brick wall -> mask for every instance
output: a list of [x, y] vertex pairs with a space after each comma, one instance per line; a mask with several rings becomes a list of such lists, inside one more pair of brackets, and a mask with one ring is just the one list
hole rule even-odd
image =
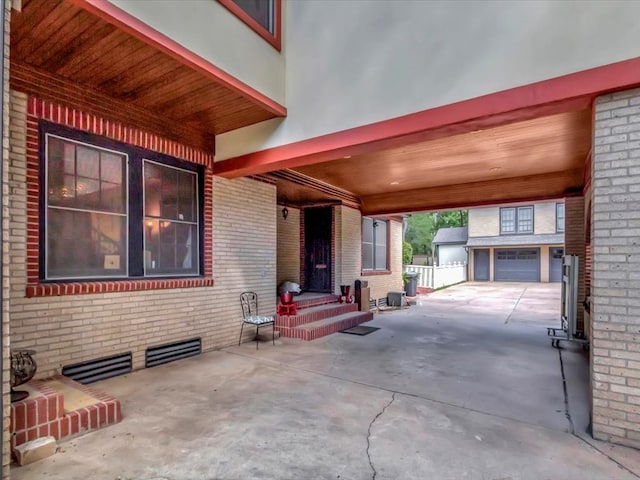
[[336, 273], [336, 286], [333, 293], [340, 294], [339, 286], [342, 284], [348, 284], [353, 285], [356, 279], [361, 278], [361, 219], [361, 215], [358, 210], [345, 206], [336, 206], [334, 209], [335, 227]]
[[540, 246], [540, 282], [548, 283], [549, 282], [550, 252], [550, 248], [548, 245]]
[[386, 296], [389, 291], [403, 291], [402, 270], [402, 223], [395, 221], [389, 221], [390, 233], [390, 262], [389, 269], [392, 273], [383, 275], [369, 275], [363, 278], [368, 280], [372, 298], [378, 299]]
[[[494, 236], [500, 235], [500, 207], [478, 207], [469, 210], [469, 237]], [[556, 234], [556, 201], [552, 202], [544, 202], [534, 204], [534, 234]]]
[[546, 203], [536, 203], [534, 206], [534, 234], [556, 234], [556, 202], [548, 202]]
[[[358, 210], [344, 206], [338, 206], [336, 210], [336, 257], [342, 259], [337, 264], [336, 274], [342, 284], [354, 284], [355, 280], [360, 278], [369, 281], [371, 299], [376, 299], [385, 297], [388, 291], [399, 291], [403, 289], [402, 278], [402, 222], [390, 221], [390, 274], [376, 274], [362, 275], [361, 267], [362, 259], [361, 241], [362, 229], [362, 216]], [[339, 284], [336, 292], [339, 293]]]
[[595, 103], [594, 146], [592, 164], [592, 284], [592, 319], [593, 341], [591, 352], [593, 398], [593, 433], [595, 438], [640, 448], [640, 134], [640, 89], [600, 96]]
[[145, 347], [198, 336], [202, 337], [204, 351], [232, 344], [239, 338], [241, 312], [238, 297], [243, 290], [255, 290], [260, 296], [261, 313], [275, 311], [276, 271], [276, 186], [249, 179], [228, 180], [214, 177], [212, 182], [212, 269], [215, 286], [205, 287], [26, 298], [27, 273], [26, 267], [27, 207], [26, 174], [26, 121], [27, 97], [12, 91], [10, 155], [10, 234], [9, 238], [11, 279], [10, 304], [12, 344], [16, 347], [36, 348], [39, 367], [38, 378], [59, 372], [62, 366], [120, 352], [133, 351], [134, 368], [143, 368]]
[[277, 220], [277, 286], [286, 281], [291, 281], [300, 284], [300, 260], [301, 256], [300, 247], [300, 210], [292, 207], [287, 207], [288, 213], [286, 220], [282, 216], [282, 207], [278, 205]]
[[499, 214], [499, 207], [481, 207], [469, 209], [468, 217], [468, 237], [492, 236], [496, 236], [500, 234]]
[[580, 196], [570, 197], [565, 199], [565, 254], [570, 255], [578, 255], [579, 266], [578, 277], [578, 299], [579, 305], [577, 311], [577, 321], [579, 330], [583, 330], [583, 323], [584, 311], [581, 303], [585, 298], [586, 294], [585, 287], [585, 260], [586, 256], [585, 243], [585, 229], [584, 202], [584, 197]]
[[[2, 418], [2, 473], [1, 478], [9, 479], [10, 449], [9, 417], [10, 413], [10, 361], [9, 357], [10, 345], [10, 316], [8, 299], [10, 292], [10, 273], [8, 256], [9, 252], [7, 242], [3, 241], [2, 248], [2, 315], [3, 319], [2, 328], [2, 403], [3, 407]], [[9, 145], [6, 140], [9, 136], [9, 43], [11, 1], [2, 1], [2, 7], [5, 13], [4, 32], [4, 51], [6, 55], [3, 67], [4, 88], [2, 92], [3, 106], [2, 113], [3, 117], [2, 148], [2, 207], [3, 211], [2, 234], [4, 240], [8, 239], [9, 229], [9, 219], [8, 212], [10, 191], [8, 186], [9, 170]]]

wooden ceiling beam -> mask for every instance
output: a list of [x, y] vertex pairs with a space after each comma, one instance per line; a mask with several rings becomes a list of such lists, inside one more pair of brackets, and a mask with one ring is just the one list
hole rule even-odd
[[583, 168], [561, 172], [471, 183], [401, 191], [361, 197], [363, 215], [370, 215], [393, 214], [454, 209], [485, 205], [492, 205], [513, 202], [524, 202], [566, 197], [578, 194], [582, 191]]

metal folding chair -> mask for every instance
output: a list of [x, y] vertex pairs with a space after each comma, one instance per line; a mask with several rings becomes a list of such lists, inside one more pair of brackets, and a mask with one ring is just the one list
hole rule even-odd
[[245, 324], [248, 324], [256, 326], [256, 349], [258, 349], [259, 337], [258, 339], [259, 329], [262, 326], [272, 325], [272, 342], [275, 346], [275, 330], [274, 326], [275, 320], [275, 316], [266, 316], [258, 314], [258, 298], [256, 292], [243, 292], [240, 296], [243, 318], [239, 341], [239, 345], [241, 344], [243, 329]]

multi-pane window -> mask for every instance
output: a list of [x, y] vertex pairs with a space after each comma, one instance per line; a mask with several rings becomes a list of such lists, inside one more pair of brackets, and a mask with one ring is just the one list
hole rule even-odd
[[197, 273], [198, 231], [197, 206], [197, 177], [195, 173], [145, 160], [143, 164], [144, 173], [145, 215], [144, 221], [145, 227], [144, 243], [145, 247], [145, 275], [185, 273]]
[[527, 206], [523, 207], [516, 207], [500, 208], [500, 230], [501, 234], [521, 233], [533, 233], [534, 229], [534, 212], [532, 206]]
[[388, 270], [388, 222], [372, 218], [363, 217], [362, 222], [362, 270]]
[[46, 278], [118, 277], [127, 275], [127, 182], [127, 155], [49, 135], [46, 142], [47, 158], [46, 259]]
[[519, 233], [523, 233], [527, 232], [532, 233], [533, 231], [533, 207], [518, 207], [517, 212], [518, 227], [517, 229]]
[[43, 132], [46, 187], [43, 191], [42, 250], [41, 279], [46, 280], [79, 280], [198, 275], [201, 271], [201, 244], [202, 222], [200, 209], [202, 173], [200, 167], [98, 137], [64, 129], [62, 134]]
[[563, 233], [565, 230], [565, 207], [564, 203], [556, 203], [556, 231], [559, 233]]
[[501, 233], [516, 233], [516, 208], [504, 208], [500, 210], [500, 227]]

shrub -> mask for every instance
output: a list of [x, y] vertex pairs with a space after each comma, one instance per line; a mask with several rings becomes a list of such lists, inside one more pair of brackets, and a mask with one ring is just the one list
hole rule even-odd
[[404, 241], [403, 244], [402, 257], [402, 261], [403, 265], [407, 265], [411, 264], [413, 257], [413, 249], [412, 245], [408, 242]]

